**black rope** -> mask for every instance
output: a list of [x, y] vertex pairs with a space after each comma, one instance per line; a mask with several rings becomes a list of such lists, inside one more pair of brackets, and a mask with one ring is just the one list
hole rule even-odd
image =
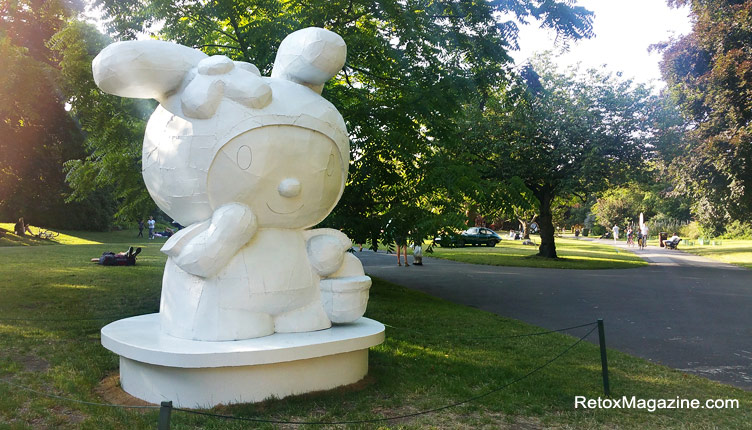
[[[494, 336], [472, 337], [466, 337], [461, 339], [470, 340], [493, 339], [507, 339], [516, 338], [537, 336], [560, 332], [586, 327], [593, 325], [597, 325], [597, 321], [589, 323], [558, 329], [546, 331], [523, 334], [506, 336]], [[397, 327], [386, 324], [384, 326], [398, 330], [410, 331], [421, 334], [425, 334], [426, 333], [414, 329]]]
[[[531, 376], [549, 365], [564, 355], [585, 339], [598, 328], [594, 326], [591, 330], [558, 354], [544, 363], [525, 374], [505, 384], [487, 392], [464, 400], [428, 410], [407, 414], [389, 417], [361, 420], [339, 421], [334, 422], [270, 420], [257, 418], [240, 417], [212, 413], [180, 408], [171, 408], [177, 411], [203, 416], [226, 419], [262, 423], [300, 425], [335, 425], [375, 423], [416, 417], [437, 412], [472, 402], [496, 393]], [[112, 404], [85, 401], [61, 396], [40, 391], [0, 378], [0, 381], [14, 387], [28, 391], [45, 397], [92, 406], [138, 409], [160, 409], [160, 406], [152, 405], [141, 406]], [[592, 323], [546, 332], [540, 332], [523, 335], [509, 336], [515, 337], [539, 335], [589, 326], [598, 323]]]
[[575, 326], [558, 329], [554, 330], [524, 334], [505, 336], [496, 336], [478, 337], [464, 338], [467, 339], [502, 339], [517, 338], [537, 336], [560, 332], [566, 331], [574, 329], [597, 325], [597, 322], [590, 322], [592, 323], [583, 324]]
[[340, 421], [332, 422], [308, 421], [297, 421], [269, 420], [257, 418], [239, 417], [229, 415], [225, 415], [180, 408], [173, 408], [173, 410], [192, 414], [225, 419], [245, 421], [260, 423], [300, 425], [335, 425], [375, 423], [416, 417], [417, 416], [433, 413], [458, 406], [483, 398], [500, 391], [518, 382], [523, 380], [546, 367], [561, 357], [577, 345], [595, 331], [598, 327], [594, 327], [588, 333], [581, 337], [574, 343], [546, 362], [527, 373], [503, 385], [485, 393], [466, 399], [462, 401], [423, 411], [390, 417], [361, 420]]
[[14, 383], [0, 377], [0, 382], [3, 382], [13, 387], [21, 389], [46, 397], [65, 401], [94, 406], [113, 407], [121, 408], [142, 409], [160, 409], [160, 406], [150, 405], [144, 405], [140, 406], [132, 405], [107, 404], [103, 403], [92, 402], [69, 398], [36, 390], [19, 384]]

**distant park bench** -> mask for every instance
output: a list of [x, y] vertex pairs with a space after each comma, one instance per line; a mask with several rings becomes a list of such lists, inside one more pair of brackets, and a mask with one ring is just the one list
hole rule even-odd
[[666, 248], [667, 249], [677, 249], [678, 244], [683, 240], [680, 238], [675, 239], [677, 240], [672, 241], [668, 240], [663, 242]]

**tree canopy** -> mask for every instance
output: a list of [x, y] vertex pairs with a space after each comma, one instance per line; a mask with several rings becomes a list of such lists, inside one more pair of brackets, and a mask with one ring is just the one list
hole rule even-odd
[[[507, 85], [514, 73], [508, 51], [517, 46], [517, 22], [536, 18], [544, 26], [555, 30], [562, 38], [570, 40], [592, 36], [592, 13], [563, 1], [535, 0], [491, 1], [371, 1], [341, 0], [325, 2], [264, 0], [177, 2], [170, 1], [100, 0], [94, 4], [102, 8], [115, 38], [133, 38], [140, 32], [155, 31], [158, 37], [201, 49], [208, 54], [218, 54], [255, 63], [264, 74], [269, 74], [279, 42], [288, 34], [301, 27], [320, 26], [339, 33], [348, 43], [348, 59], [343, 71], [325, 87], [324, 95], [340, 109], [351, 133], [352, 162], [349, 181], [339, 206], [325, 223], [343, 229], [360, 242], [370, 238], [375, 245], [381, 233], [423, 237], [446, 225], [459, 225], [464, 202], [477, 186], [473, 172], [457, 154], [463, 150], [465, 106], [473, 105], [483, 108], [491, 93]], [[135, 114], [118, 115], [114, 120], [127, 122], [120, 132], [104, 135], [96, 131], [119, 129], [93, 120], [88, 142], [92, 155], [87, 159], [68, 163], [72, 185], [81, 195], [106, 183], [96, 179], [110, 176], [108, 167], [134, 165], [130, 134], [137, 134], [138, 128]], [[118, 194], [127, 204], [143, 197], [143, 186], [135, 181], [119, 185]], [[84, 112], [75, 105], [94, 98], [84, 85], [78, 84], [80, 97], [74, 97], [74, 110]], [[115, 153], [111, 137], [119, 137], [123, 150]], [[111, 105], [103, 109], [119, 111], [120, 107]]]
[[87, 228], [101, 228], [110, 223], [112, 206], [101, 192], [89, 194], [81, 203], [70, 205], [64, 201], [70, 191], [66, 185], [62, 164], [67, 160], [81, 157], [85, 154], [82, 144], [83, 138], [75, 122], [65, 110], [65, 97], [59, 90], [59, 63], [54, 51], [49, 46], [50, 40], [83, 6], [77, 2], [60, 0], [36, 1], [0, 2], [0, 102], [0, 216], [6, 219], [16, 219], [23, 215], [28, 222], [49, 227], [64, 227], [83, 226]]
[[131, 220], [139, 219], [157, 209], [145, 188], [141, 173], [141, 151], [146, 121], [156, 105], [153, 101], [128, 99], [105, 94], [96, 87], [92, 77], [91, 66], [93, 58], [113, 40], [98, 31], [93, 25], [77, 21], [73, 21], [50, 39], [49, 45], [58, 57], [60, 70], [59, 91], [64, 94], [70, 106], [70, 114], [76, 120], [81, 131], [85, 136], [86, 156], [67, 160], [64, 164], [67, 174], [67, 181], [73, 189], [68, 200], [80, 201], [102, 189], [107, 189], [111, 193], [110, 198], [118, 202], [118, 209], [115, 215], [119, 218]]
[[590, 196], [624, 180], [640, 171], [645, 158], [645, 149], [650, 135], [648, 118], [645, 114], [651, 99], [650, 91], [642, 85], [594, 70], [581, 74], [574, 72], [566, 74], [559, 73], [548, 59], [542, 58], [533, 66], [529, 66], [523, 73], [524, 81], [513, 91], [516, 95], [502, 94], [490, 101], [475, 143], [481, 156], [478, 162], [486, 166], [486, 178], [493, 181], [512, 176], [518, 177], [537, 199], [539, 204], [538, 221], [541, 231], [540, 256], [556, 257], [552, 208], [555, 197], [570, 199], [577, 196], [583, 203]]
[[144, 34], [253, 63], [268, 76], [280, 41], [288, 34], [305, 26], [319, 26], [338, 32], [348, 43], [348, 59], [342, 71], [326, 85], [323, 95], [337, 106], [347, 123], [351, 141], [350, 177], [341, 202], [323, 224], [343, 230], [359, 243], [405, 237], [419, 240], [443, 229], [461, 228], [478, 214], [488, 219], [518, 219], [523, 226], [535, 218], [542, 230], [541, 256], [555, 257], [554, 224], [583, 221], [593, 211], [606, 226], [639, 207], [659, 218], [686, 220], [688, 200], [707, 232], [718, 233], [733, 220], [743, 220], [752, 208], [752, 141], [752, 2], [724, 0], [667, 0], [670, 5], [689, 5], [695, 21], [692, 33], [657, 46], [663, 51], [662, 73], [670, 86], [661, 96], [653, 96], [648, 88], [600, 71], [560, 73], [545, 56], [522, 68], [514, 66], [508, 52], [518, 46], [518, 23], [535, 20], [567, 42], [592, 36], [592, 13], [566, 0], [317, 1], [247, 0], [234, 1], [94, 0], [85, 4], [100, 8], [109, 26], [109, 36], [76, 19], [85, 2], [74, 0], [23, 0], [0, 3], [0, 98], [0, 216], [8, 219], [23, 215], [36, 224], [104, 228], [113, 215], [130, 221], [156, 210], [140, 176], [141, 148], [145, 124], [156, 102], [126, 99], [101, 93], [92, 82], [91, 60], [107, 43]]
[[695, 202], [693, 211], [707, 231], [718, 234], [725, 224], [734, 219], [746, 219], [752, 208], [752, 2], [747, 0], [667, 0], [671, 6], [689, 6], [693, 20], [693, 29], [691, 33], [658, 46], [663, 49], [662, 74], [669, 86], [669, 90], [685, 117], [688, 132], [680, 144], [676, 164], [683, 166], [677, 177], [679, 189], [691, 196]]

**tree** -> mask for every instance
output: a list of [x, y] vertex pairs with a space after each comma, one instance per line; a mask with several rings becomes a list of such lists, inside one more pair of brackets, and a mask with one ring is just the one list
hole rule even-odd
[[[175, 2], [164, 0], [98, 0], [95, 5], [101, 6], [116, 38], [130, 38], [158, 23], [160, 37], [198, 48], [209, 54], [221, 54], [255, 63], [264, 74], [269, 74], [277, 47], [284, 36], [301, 27], [318, 26], [338, 32], [348, 44], [348, 60], [342, 73], [326, 85], [324, 96], [335, 103], [345, 119], [351, 134], [352, 161], [349, 182], [339, 205], [326, 223], [345, 230], [360, 241], [370, 238], [374, 245], [389, 222], [400, 218], [414, 234], [427, 234], [437, 226], [455, 224], [465, 200], [478, 184], [472, 182], [473, 175], [456, 155], [462, 151], [465, 130], [459, 127], [464, 105], [484, 106], [494, 88], [505, 86], [512, 71], [507, 51], [516, 46], [517, 26], [513, 21], [498, 21], [500, 14], [510, 14], [518, 20], [536, 19], [568, 40], [592, 35], [591, 13], [566, 1], [536, 0], [482, 1], [394, 1], [335, 0], [326, 2], [264, 0]], [[92, 162], [91, 167], [96, 171], [99, 162]]]
[[628, 185], [614, 188], [607, 190], [599, 196], [596, 203], [592, 208], [592, 212], [596, 215], [598, 223], [607, 229], [614, 225], [637, 224], [638, 214], [643, 213], [646, 220], [654, 214], [645, 204], [646, 194], [635, 184]]
[[0, 2], [0, 101], [0, 205], [0, 218], [15, 219], [23, 215], [28, 222], [49, 227], [71, 227], [101, 229], [110, 223], [111, 207], [100, 193], [77, 204], [65, 204], [65, 196], [70, 191], [66, 185], [62, 166], [65, 161], [83, 155], [81, 134], [65, 109], [65, 99], [60, 92], [57, 80], [59, 76], [59, 65], [48, 44], [53, 35], [63, 27], [67, 19], [77, 13], [81, 6], [75, 2], [50, 0], [46, 1], [28, 1]]
[[694, 24], [692, 33], [657, 46], [664, 51], [661, 71], [670, 91], [684, 115], [689, 130], [681, 148], [681, 154], [675, 162], [682, 167], [678, 186], [695, 200], [693, 211], [706, 231], [718, 234], [731, 219], [746, 219], [752, 208], [752, 97], [752, 2], [740, 0], [668, 0], [668, 5], [681, 6], [689, 5]]
[[645, 155], [644, 146], [649, 135], [645, 107], [651, 98], [648, 88], [591, 69], [586, 75], [557, 73], [548, 59], [542, 58], [537, 65], [526, 68], [523, 73], [525, 81], [512, 90], [513, 94], [500, 94], [491, 101], [485, 113], [483, 129], [474, 136], [476, 148], [484, 155], [476, 161], [486, 166], [486, 177], [490, 179], [517, 175], [531, 191], [539, 203], [538, 221], [541, 232], [540, 257], [556, 258], [552, 207], [556, 197], [566, 199], [577, 197], [583, 202], [591, 195], [622, 181], [639, 170]]
[[65, 96], [70, 106], [70, 114], [77, 122], [80, 129], [85, 134], [86, 156], [66, 161], [67, 181], [73, 189], [69, 201], [82, 201], [102, 190], [107, 190], [111, 199], [119, 203], [115, 216], [125, 220], [140, 219], [156, 210], [156, 206], [147, 192], [141, 174], [141, 149], [147, 118], [157, 105], [152, 101], [129, 99], [106, 94], [98, 90], [94, 82], [91, 70], [92, 61], [96, 54], [111, 42], [110, 38], [100, 33], [94, 26], [78, 21], [73, 21], [51, 38], [50, 45], [60, 64], [60, 90]]

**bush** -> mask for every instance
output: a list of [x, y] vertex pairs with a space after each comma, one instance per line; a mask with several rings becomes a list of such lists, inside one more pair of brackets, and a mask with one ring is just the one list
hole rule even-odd
[[594, 224], [592, 228], [589, 232], [589, 235], [598, 236], [602, 235], [606, 232], [606, 228], [599, 224]]
[[671, 234], [675, 232], [680, 232], [687, 222], [675, 219], [665, 214], [659, 213], [650, 219], [647, 223], [651, 233], [657, 234], [660, 232], [665, 232]]
[[725, 232], [721, 237], [725, 239], [752, 239], [752, 222], [743, 222], [739, 220], [736, 220], [726, 225]]
[[701, 235], [700, 227], [697, 222], [692, 222], [688, 224], [683, 226], [678, 229], [678, 233], [681, 237], [694, 240], [698, 239]]

